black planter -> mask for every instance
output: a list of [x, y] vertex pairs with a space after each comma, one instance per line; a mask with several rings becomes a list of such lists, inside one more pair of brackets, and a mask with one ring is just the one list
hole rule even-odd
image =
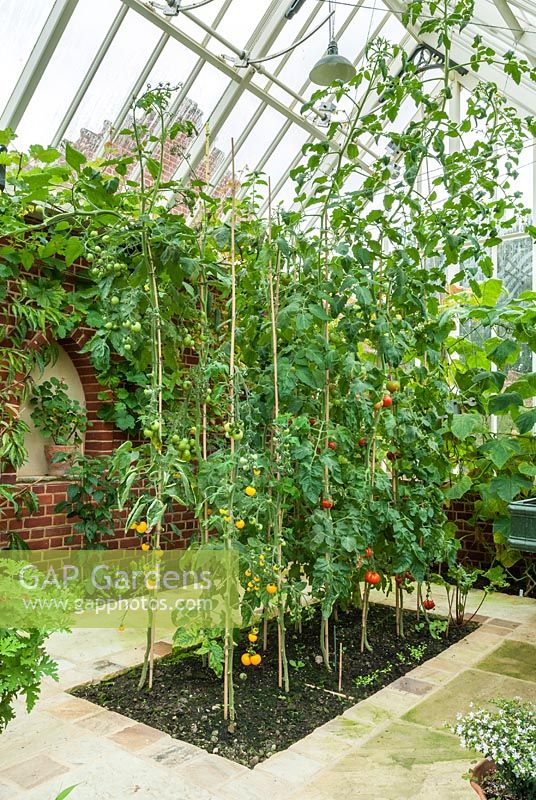
[[536, 497], [511, 503], [508, 507], [511, 521], [510, 532], [508, 539], [509, 546], [517, 550], [533, 553], [536, 553]]

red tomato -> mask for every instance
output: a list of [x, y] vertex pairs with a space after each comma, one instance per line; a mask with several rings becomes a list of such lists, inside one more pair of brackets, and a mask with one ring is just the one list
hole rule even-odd
[[332, 500], [328, 498], [325, 498], [321, 500], [321, 504], [322, 508], [326, 509], [330, 509], [332, 508], [334, 504]]
[[388, 407], [392, 406], [393, 401], [391, 397], [389, 395], [385, 395], [382, 402], [383, 407]]
[[379, 401], [374, 404], [374, 409], [377, 411], [381, 410], [382, 406], [383, 408], [383, 402], [381, 401]]
[[405, 579], [403, 575], [398, 574], [396, 575], [395, 576], [395, 581], [398, 586], [402, 585]]
[[363, 437], [359, 439], [358, 444], [361, 447], [365, 447], [367, 444], [367, 439]]
[[434, 600], [430, 598], [426, 598], [423, 602], [423, 605], [424, 609], [428, 610], [432, 610], [435, 608], [435, 604]]
[[370, 558], [369, 559], [373, 557], [373, 552], [372, 548], [368, 547], [365, 550], [365, 554], [366, 558]]
[[365, 573], [364, 578], [365, 582], [371, 585], [375, 585], [379, 584], [381, 580], [381, 576], [376, 572], [368, 569]]
[[317, 420], [314, 418], [309, 418], [309, 425], [313, 426], [317, 424]]
[[337, 443], [333, 441], [329, 441], [327, 447], [332, 450], [336, 450], [337, 446]]

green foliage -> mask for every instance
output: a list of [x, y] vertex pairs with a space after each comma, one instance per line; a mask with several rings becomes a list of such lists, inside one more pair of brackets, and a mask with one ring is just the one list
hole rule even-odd
[[201, 655], [208, 658], [208, 665], [219, 678], [223, 675], [224, 651], [221, 644], [222, 630], [214, 628], [210, 629], [178, 628], [174, 635], [173, 642], [175, 647], [180, 648], [179, 658], [183, 658], [188, 656]]
[[34, 386], [32, 398], [33, 409], [31, 415], [33, 422], [46, 438], [50, 438], [56, 445], [79, 444], [82, 440], [82, 435], [87, 427], [87, 419], [85, 410], [78, 401], [69, 397], [64, 382], [52, 376], [52, 378]]
[[[46, 675], [57, 679], [57, 666], [48, 655], [44, 646], [47, 638], [54, 630], [66, 630], [65, 623], [68, 615], [56, 610], [50, 612], [50, 624], [43, 629], [0, 628], [0, 733], [14, 717], [13, 704], [18, 696], [24, 696], [28, 712], [32, 709], [39, 695], [41, 679]], [[2, 559], [0, 563], [0, 594], [4, 599], [4, 615], [6, 612], [5, 603], [14, 597], [15, 592], [24, 595], [24, 586], [16, 578], [20, 565], [15, 561], [9, 561]], [[54, 599], [68, 603], [68, 593], [63, 590], [54, 590]], [[32, 599], [36, 602], [45, 597], [50, 600], [52, 594], [38, 591], [32, 592]]]
[[111, 458], [104, 456], [90, 458], [78, 455], [70, 467], [66, 477], [69, 482], [67, 486], [67, 499], [55, 505], [55, 512], [66, 514], [67, 519], [73, 519], [73, 531], [81, 535], [85, 546], [91, 549], [105, 546], [104, 539], [114, 535], [116, 522], [113, 511], [118, 508], [117, 489], [119, 482], [118, 476], [113, 474], [111, 467]]

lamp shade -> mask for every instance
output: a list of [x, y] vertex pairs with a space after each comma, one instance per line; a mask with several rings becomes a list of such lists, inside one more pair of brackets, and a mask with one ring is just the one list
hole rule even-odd
[[329, 45], [326, 55], [319, 60], [312, 69], [309, 76], [311, 82], [317, 85], [325, 86], [330, 85], [333, 81], [338, 80], [346, 82], [355, 76], [356, 70], [353, 64], [346, 58], [338, 53], [338, 47], [336, 41], [332, 40]]

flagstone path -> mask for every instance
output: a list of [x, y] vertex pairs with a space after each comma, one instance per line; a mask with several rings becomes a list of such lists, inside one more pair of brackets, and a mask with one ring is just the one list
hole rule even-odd
[[[519, 696], [536, 702], [536, 601], [496, 593], [487, 600], [480, 612], [482, 626], [458, 643], [405, 676], [251, 770], [71, 695], [67, 691], [79, 684], [108, 676], [142, 661], [142, 632], [78, 630], [69, 635], [54, 635], [49, 642], [49, 652], [59, 662], [60, 682], [45, 680], [40, 701], [29, 716], [19, 703], [16, 717], [0, 738], [0, 800], [54, 800], [62, 789], [77, 783], [70, 800], [243, 800], [335, 800], [471, 800], [477, 796], [462, 777], [476, 756], [460, 749], [457, 740], [445, 727], [458, 713], [497, 696]], [[160, 657], [170, 651], [170, 631], [162, 631], [158, 649]], [[446, 609], [446, 599], [438, 588], [433, 593], [439, 613]], [[467, 608], [477, 606], [480, 595], [473, 593]]]

